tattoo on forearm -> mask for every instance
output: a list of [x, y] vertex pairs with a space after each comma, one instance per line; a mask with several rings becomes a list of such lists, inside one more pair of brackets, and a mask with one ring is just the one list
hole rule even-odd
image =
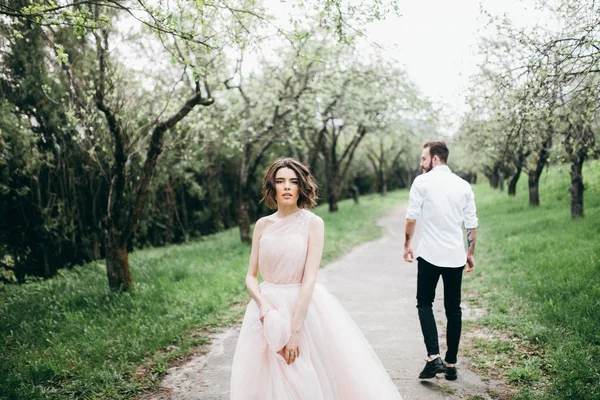
[[476, 239], [476, 235], [474, 230], [472, 229], [467, 229], [467, 247], [469, 252], [473, 253], [475, 245]]
[[408, 233], [405, 233], [405, 244], [409, 243], [410, 239], [411, 239], [412, 235]]

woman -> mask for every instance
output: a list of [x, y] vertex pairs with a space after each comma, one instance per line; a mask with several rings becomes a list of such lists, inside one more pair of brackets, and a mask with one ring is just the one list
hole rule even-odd
[[[258, 220], [255, 226], [246, 283], [247, 288], [252, 298], [246, 310], [232, 365], [231, 400], [373, 400], [402, 399], [384, 368], [361, 332], [335, 298], [322, 286], [315, 282], [322, 255], [324, 236], [323, 220], [306, 209], [316, 204], [316, 186], [307, 167], [291, 158], [280, 158], [267, 168], [263, 181], [263, 201], [277, 212]], [[264, 281], [259, 285], [257, 277], [259, 270]]]

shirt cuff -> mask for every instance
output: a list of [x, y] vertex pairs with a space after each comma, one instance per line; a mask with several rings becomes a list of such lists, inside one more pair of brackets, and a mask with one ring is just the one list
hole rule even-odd
[[464, 221], [465, 229], [473, 229], [478, 227], [478, 220], [476, 217], [475, 219], [467, 220]]
[[420, 218], [421, 216], [420, 212], [416, 211], [412, 211], [408, 210], [406, 216], [407, 219], [411, 219], [416, 220]]

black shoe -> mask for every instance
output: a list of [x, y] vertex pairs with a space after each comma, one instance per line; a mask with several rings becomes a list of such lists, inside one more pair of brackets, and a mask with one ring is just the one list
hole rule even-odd
[[427, 362], [424, 368], [419, 375], [419, 379], [425, 379], [434, 378], [437, 373], [441, 373], [446, 371], [446, 368], [443, 363], [441, 358], [438, 357], [433, 360]]
[[448, 380], [453, 381], [457, 379], [457, 372], [456, 367], [450, 367], [446, 366], [445, 373], [445, 379]]

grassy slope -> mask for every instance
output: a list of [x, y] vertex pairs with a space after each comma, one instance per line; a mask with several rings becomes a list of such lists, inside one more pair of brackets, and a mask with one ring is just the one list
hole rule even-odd
[[506, 341], [491, 343], [482, 340], [478, 342], [479, 362], [483, 364], [497, 358], [498, 353], [507, 353], [512, 362], [499, 364], [508, 379], [519, 386], [518, 398], [555, 399], [600, 399], [600, 161], [588, 161], [584, 167], [585, 195], [585, 219], [572, 221], [570, 217], [568, 166], [553, 167], [543, 176], [540, 188], [541, 206], [535, 209], [528, 205], [526, 176], [520, 180], [516, 199], [482, 185], [475, 187], [480, 221], [477, 255], [478, 269], [472, 278], [467, 280], [467, 289], [479, 293], [479, 302], [490, 309], [490, 314], [483, 320], [483, 324], [495, 329], [507, 329], [538, 350], [528, 353], [516, 350], [514, 342]]
[[[35, 282], [19, 287], [8, 287], [0, 293], [0, 398], [17, 399], [116, 399], [131, 398], [142, 389], [151, 387], [165, 370], [168, 361], [189, 351], [191, 347], [205, 342], [207, 338], [202, 332], [215, 326], [226, 324], [239, 317], [239, 312], [230, 312], [231, 305], [248, 300], [244, 282], [250, 248], [239, 243], [237, 228], [187, 244], [133, 252], [130, 257], [136, 289], [130, 293], [116, 294], [108, 292], [104, 262], [96, 262], [61, 273], [51, 280]], [[360, 243], [377, 238], [382, 232], [374, 223], [378, 216], [407, 200], [407, 191], [389, 193], [386, 199], [376, 195], [362, 197], [359, 207], [348, 201], [340, 202], [340, 212], [330, 215], [323, 206], [313, 210], [326, 221], [326, 238], [323, 265]], [[142, 364], [149, 365], [150, 374], [136, 378], [135, 370]], [[159, 351], [169, 347], [169, 352]]]

